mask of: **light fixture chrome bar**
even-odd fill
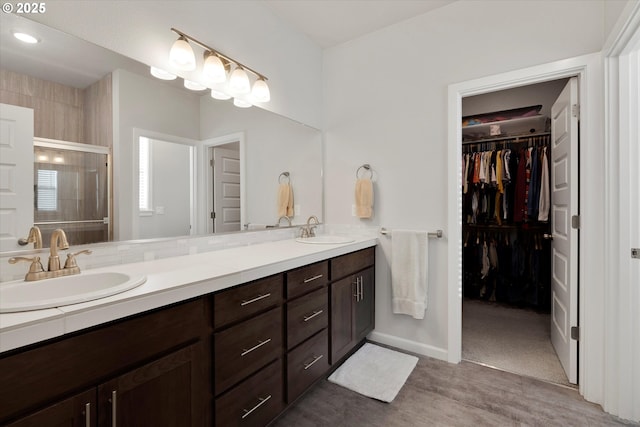
[[[172,27],[170,30],[177,34],[196,44],[202,48],[215,54],[222,58],[228,62],[233,63],[245,70],[250,72],[265,81],[269,79],[264,75],[256,71],[251,68],[211,47],[187,34],[183,32]]]

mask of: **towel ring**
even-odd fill
[[[365,171],[368,171],[370,175],[369,177],[370,179],[373,177],[373,173],[370,165],[368,164],[364,164],[358,168],[356,172],[356,178],[359,179],[360,179],[360,171],[361,169],[365,169]]]
[[[282,180],[283,176],[286,180],[285,183],[290,183],[290,173],[288,172],[283,172],[279,175],[278,180],[279,184],[283,183]]]

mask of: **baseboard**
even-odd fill
[[[387,345],[416,354],[433,358],[445,361],[448,361],[448,352],[444,349],[420,343],[395,336],[374,331],[367,336],[368,340],[382,344]]]

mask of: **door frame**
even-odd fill
[[[604,173],[603,162],[602,131],[602,58],[600,53],[586,55],[499,74],[450,85],[448,89],[448,211],[448,357],[449,362],[458,364],[461,360],[462,336],[462,226],[461,172],[462,139],[461,126],[463,97],[481,94],[570,77],[578,77],[579,85],[581,151],[579,155],[581,184],[595,191],[582,191],[579,198],[579,204],[582,215],[581,237],[578,247],[581,262],[578,269],[581,286],[578,303],[581,338],[578,345],[580,391],[588,400],[600,402],[602,397],[603,329],[602,297],[604,276],[598,267],[602,264],[603,251],[601,243],[604,237],[602,196],[604,189],[603,183],[594,179],[594,175],[601,178]]]
[[[247,221],[246,214],[247,210],[246,199],[246,169],[245,157],[246,149],[244,131],[230,134],[205,140],[201,143],[203,166],[202,171],[207,171],[202,173],[199,199],[206,201],[202,206],[200,218],[202,219],[201,230],[205,233],[211,233],[211,229],[208,215],[213,204],[212,187],[212,172],[209,163],[209,157],[208,153],[210,148],[235,142],[239,142],[240,174],[240,216],[241,230],[243,230]]]
[[[139,166],[139,143],[140,137],[144,137],[154,140],[159,140],[187,146],[191,148],[191,153],[190,166],[192,171],[190,179],[190,190],[191,200],[190,221],[191,227],[189,235],[201,234],[197,231],[197,225],[200,221],[199,214],[198,197],[196,197],[200,188],[198,177],[200,173],[198,166],[198,150],[198,141],[164,133],[133,127],[133,141],[131,151],[133,185],[131,198],[132,208],[130,214],[130,219],[132,227],[131,239],[138,239],[140,214],[138,200],[139,194],[139,184],[138,180]]]
[[[640,124],[631,118],[637,117],[640,107],[638,80],[640,73],[638,62],[639,51],[633,52],[640,44],[640,3],[629,2],[603,48],[605,73],[604,88],[606,102],[605,119],[605,163],[608,170],[605,205],[606,237],[604,241],[605,251],[605,279],[608,284],[604,298],[605,325],[606,331],[604,345],[605,377],[603,406],[606,411],[627,419],[640,421],[640,411],[636,401],[640,395],[640,368],[637,361],[640,356],[640,333],[636,325],[640,324],[638,277],[638,267],[636,263],[635,277],[632,263],[640,261],[631,259],[629,253],[630,247],[640,245],[640,230],[632,212],[640,206],[638,192],[634,198],[632,179],[639,177],[637,169],[633,169],[630,159],[638,159],[640,155],[637,143],[640,132]]]

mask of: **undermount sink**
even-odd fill
[[[0,313],[16,312],[49,308],[62,306],[99,299],[120,293],[132,289],[146,282],[146,276],[131,276],[127,274],[116,272],[104,272],[102,273],[83,273],[75,275],[37,281],[21,281],[0,285]]]
[[[342,244],[354,242],[355,240],[351,238],[345,236],[331,235],[322,235],[318,236],[304,238],[297,238],[296,241],[301,243],[314,244]]]

